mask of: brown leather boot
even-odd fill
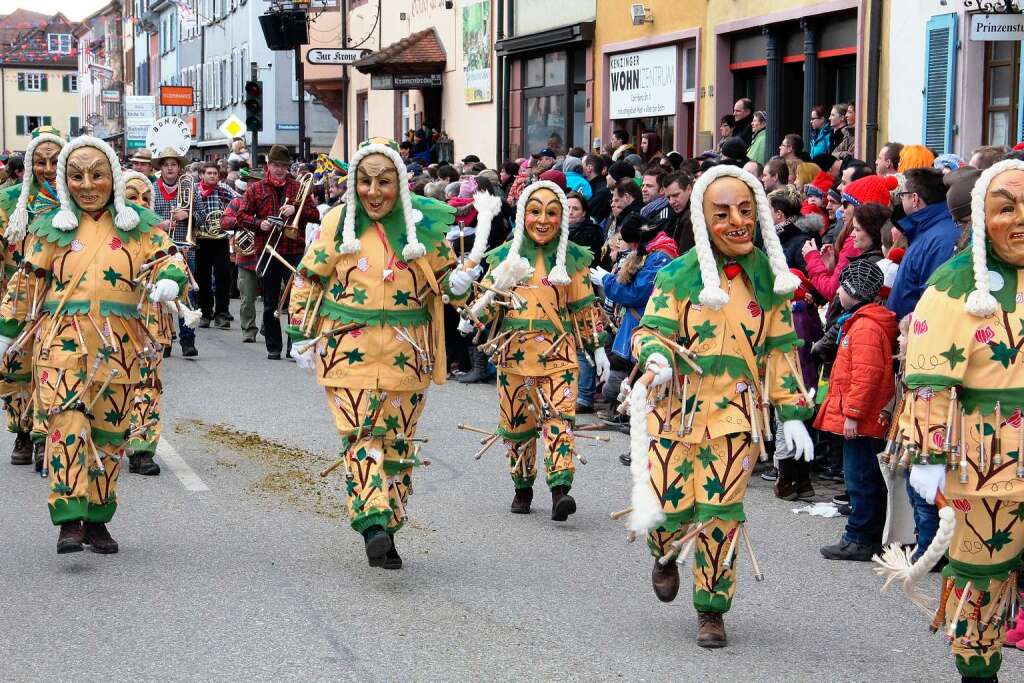
[[[531,511],[531,505],[533,497],[533,488],[515,489],[515,494],[511,506],[511,513],[516,514],[529,514]]]
[[[678,568],[675,561],[669,562],[666,566],[662,566],[656,557],[654,563],[654,567],[652,573],[652,585],[655,593],[659,600],[667,603],[673,601],[678,593],[680,582]]]
[[[33,447],[29,433],[18,432],[11,455],[11,465],[27,465],[32,463]]]
[[[569,487],[565,486],[556,486],[551,489],[552,499],[552,508],[551,519],[554,521],[566,521],[570,515],[576,511],[576,505],[573,497],[568,494]]]
[[[84,536],[83,543],[89,545],[92,552],[100,554],[113,554],[118,552],[118,544],[110,535],[104,523],[86,522],[83,525]]]
[[[83,551],[83,527],[81,521],[61,523],[57,546],[57,550],[58,554],[64,554]]]
[[[721,613],[713,612],[698,612],[698,628],[697,643],[700,647],[712,649],[725,647],[727,644],[727,640],[723,616]]]

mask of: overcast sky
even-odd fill
[[[80,20],[107,4],[110,0],[0,0],[0,14],[8,14],[20,7],[42,13],[53,14],[59,11],[72,20]]]

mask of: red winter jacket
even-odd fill
[[[896,392],[892,358],[897,336],[897,322],[895,314],[878,304],[871,303],[861,307],[843,324],[840,344],[830,377],[827,396],[816,417],[814,426],[823,431],[842,434],[846,417],[858,421],[858,436],[884,438],[888,425],[879,422],[879,416]]]

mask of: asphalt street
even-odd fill
[[[512,488],[497,446],[475,462],[478,437],[455,430],[455,422],[494,426],[497,414],[494,385],[432,387],[419,431],[434,465],[416,471],[409,523],[397,539],[406,567],[397,573],[367,567],[361,537],[348,528],[341,503],[341,475],[322,481],[317,474],[335,458],[339,441],[315,379],[288,361],[268,362],[262,344],[242,344],[236,330],[200,330],[198,360],[181,360],[179,347],[165,366],[163,475],[122,475],[119,510],[110,528],[122,548],[118,555],[56,555],[56,530],[47,519],[45,482],[27,468],[7,464],[13,435],[0,435],[0,543],[0,681],[527,680],[910,681],[957,679],[945,641],[928,633],[926,618],[898,593],[879,593],[880,582],[867,564],[826,562],[817,548],[838,539],[842,521],[797,515],[771,495],[770,485],[755,477],[747,502],[750,532],[766,580],[756,584],[746,557],[740,563],[739,594],[726,620],[730,646],[707,652],[695,646],[695,614],[689,599],[689,567],[678,599],[668,606],[657,601],[650,587],[651,560],[644,543],[627,544],[624,528],[608,516],[628,503],[628,471],[617,460],[627,438],[616,433],[611,444],[581,443],[590,463],[579,467],[573,492],[580,510],[565,524],[549,521],[550,499],[539,483],[532,516],[509,515]],[[1012,651],[1005,657],[1003,680],[1012,680],[1024,657]]]

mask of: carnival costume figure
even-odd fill
[[[765,440],[773,437],[768,405],[774,405],[787,444],[800,458],[813,459],[813,447],[803,421],[812,415],[811,398],[803,384],[796,352],[801,342],[794,333],[788,299],[800,282],[790,273],[773,226],[771,209],[760,183],[751,174],[731,166],[715,166],[699,178],[692,194],[695,247],[660,271],[644,315],[633,337],[634,354],[646,374],[634,383],[630,398],[633,493],[628,525],[632,533],[647,533],[648,547],[655,558],[652,581],[656,596],[667,603],[676,597],[680,581],[677,566],[693,554],[693,603],[698,613],[698,646],[713,648],[727,645],[723,614],[730,609],[738,581],[734,567],[740,536],[760,579],[745,524],[744,495],[757,457],[767,459]],[[754,247],[753,238],[759,223],[767,254]],[[660,389],[648,401],[648,387]]]
[[[923,498],[939,507],[939,528],[929,548],[912,564],[913,551],[890,545],[876,562],[882,565],[875,570],[889,581],[901,581],[910,599],[923,608],[934,608],[916,585],[945,553],[949,563],[943,570],[944,583],[931,630],[942,629],[951,643],[957,667],[964,681],[995,681],[1000,667],[1007,618],[1018,602],[1017,580],[1024,546],[1024,355],[1020,352],[1024,341],[1024,162],[1007,159],[984,171],[973,188],[971,241],[967,247],[935,271],[911,318],[904,378],[907,390],[882,458],[883,466],[911,467],[910,484]]]
[[[576,502],[570,494],[578,456],[574,431],[579,372],[577,351],[604,353],[598,313],[589,276],[590,250],[569,241],[568,210],[564,193],[555,183],[539,180],[525,188],[519,198],[512,240],[486,254],[490,268],[480,287],[481,295],[463,313],[462,332],[490,333],[483,347],[497,365],[500,423],[489,443],[503,440],[514,490],[511,512],[524,515],[530,513],[537,470],[537,440],[542,438],[546,483],[552,495],[551,519],[563,522],[576,511]],[[473,265],[486,245],[491,218],[501,207],[486,205],[491,197],[479,194],[474,198],[480,215],[476,240],[468,265]]]
[[[86,543],[94,552],[113,553],[118,547],[106,528],[117,507],[117,478],[122,465],[123,446],[151,425],[131,423],[134,391],[143,380],[147,361],[161,350],[140,320],[157,304],[175,299],[187,291],[187,273],[167,234],[158,227],[161,218],[143,207],[127,205],[124,200],[124,179],[115,153],[104,141],[84,135],[67,144],[58,156],[56,183],[59,208],[33,220],[23,263],[10,282],[0,310],[0,353],[17,353],[30,338],[33,342],[34,407],[38,424],[45,423],[46,464],[49,470],[49,510],[52,522],[60,526],[58,553],[79,552]]]
[[[23,182],[0,191],[0,226],[3,230],[3,270],[2,283],[4,288],[23,261],[29,225],[33,218],[49,211],[57,206],[55,183],[57,158],[65,143],[59,131],[48,126],[34,129],[24,157],[30,160],[31,170]],[[4,397],[4,406],[8,416],[8,430],[16,434],[14,449],[11,456],[12,465],[25,465],[35,461],[37,472],[43,468],[43,450],[41,442],[44,426],[33,431],[32,392],[32,376],[28,360],[32,355],[31,343],[27,343],[21,354],[11,354],[4,357],[0,369],[2,376],[0,392]]]
[[[342,439],[341,457],[335,465],[345,471],[348,515],[352,528],[363,535],[369,565],[397,570],[403,563],[394,545],[394,535],[405,523],[414,467],[428,462],[420,457],[416,429],[430,382],[443,383],[446,377],[442,297],[458,303],[472,284],[469,273],[451,270],[455,260],[444,238],[454,212],[448,205],[410,193],[406,169],[392,140],[372,139],[362,144],[351,161],[352,170],[344,204],[326,213],[319,233],[306,252],[291,283],[288,333],[293,342],[292,354],[301,366],[315,370]]]

